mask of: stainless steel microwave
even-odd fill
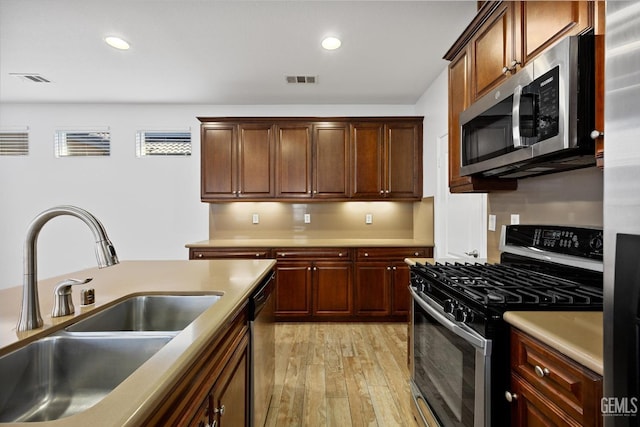
[[[493,91],[485,95],[460,114],[459,121],[461,128],[461,174],[509,178],[519,178],[585,167],[595,164],[594,141],[591,136],[594,127],[595,113],[595,86],[594,35],[587,35],[566,37],[535,59]]]

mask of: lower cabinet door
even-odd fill
[[[393,278],[392,283],[392,315],[397,316],[408,316],[411,302],[411,298],[409,290],[410,276],[410,268],[406,263],[402,262],[403,263],[394,263],[392,267]]]
[[[355,307],[356,315],[377,316],[388,316],[390,313],[390,300],[391,268],[388,263],[380,262],[363,262],[356,264],[356,299]]]
[[[314,291],[313,300],[313,314],[316,316],[348,316],[352,314],[353,310],[352,273],[352,266],[351,262],[315,262],[313,269],[313,286]]]
[[[278,261],[276,268],[277,274],[275,295],[276,299],[276,315],[279,317],[290,317],[311,315],[311,284],[312,264],[306,261],[292,262],[282,262]]]
[[[511,385],[515,398],[511,404],[515,406],[512,410],[512,425],[522,427],[536,427],[540,426],[557,427],[580,427],[582,425],[569,416],[563,411],[543,396],[538,393],[528,382],[516,375],[512,375]]]
[[[212,392],[212,406],[211,410],[214,420],[217,421],[217,427],[241,427],[248,426],[248,399],[248,338],[246,338],[237,349],[225,367],[219,379],[214,386]]]

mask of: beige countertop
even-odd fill
[[[429,247],[433,246],[433,242],[424,240],[408,239],[323,239],[302,237],[300,238],[272,239],[255,239],[251,238],[241,239],[215,239],[207,240],[186,244],[186,248],[222,248],[245,247],[265,247],[269,248],[290,247],[402,247],[406,246],[415,247]]]
[[[602,312],[560,312],[538,311],[534,312],[520,311],[513,311],[504,313],[505,321],[526,333],[534,337],[572,359],[603,376],[603,317]]]
[[[200,260],[196,261],[125,261],[115,266],[103,269],[94,268],[39,282],[40,303],[44,326],[37,330],[18,334],[15,329],[20,310],[22,290],[21,286],[0,290],[0,355],[7,353],[25,343],[65,327],[97,308],[111,304],[129,295],[153,293],[213,293],[223,295],[220,299],[139,368],[113,391],[97,404],[81,413],[58,420],[39,423],[7,424],[1,425],[44,426],[131,426],[139,424],[161,401],[162,391],[174,384],[192,363],[194,358],[206,347],[208,339],[216,334],[226,319],[246,301],[252,291],[275,265],[275,260]],[[94,307],[79,307],[79,289],[72,289],[76,311],[74,315],[53,319],[50,315],[54,287],[57,282],[68,277],[80,278],[93,277],[93,281],[84,287],[94,287],[96,295]]]

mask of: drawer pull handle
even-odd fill
[[[256,257],[260,257],[260,253],[256,253],[255,255]]]
[[[550,373],[549,369],[547,368],[541,368],[540,366],[536,365],[534,368],[534,370],[537,376],[541,378],[545,378],[544,377],[549,375]]]
[[[518,397],[517,394],[506,391],[505,393],[505,397],[508,402],[511,403],[514,401],[516,401]]]
[[[415,252],[414,255],[415,256],[419,256],[419,252]]]
[[[368,253],[364,253],[364,256],[367,257],[370,255]]]
[[[197,256],[198,258],[202,258],[203,256],[202,252],[201,254],[200,252]]]
[[[342,255],[344,254],[340,252],[338,255],[340,257],[344,256]]]

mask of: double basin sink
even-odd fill
[[[60,419],[86,410],[101,400],[201,314],[220,299],[221,295],[143,295],[130,297],[46,337],[39,339],[0,358],[0,376],[2,383],[0,390],[0,422],[33,422]]]

